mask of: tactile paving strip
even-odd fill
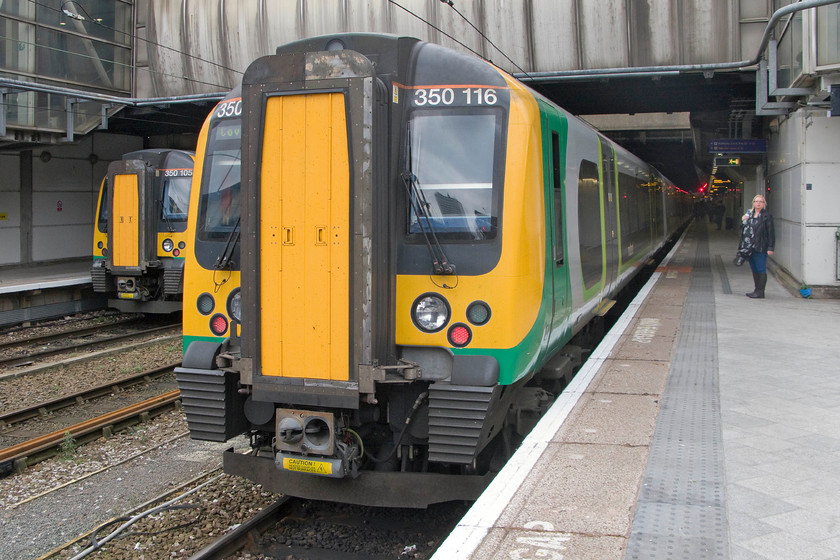
[[[661,405],[625,558],[631,560],[686,559],[729,559],[728,530],[724,497],[723,449],[721,433],[715,308],[712,271],[709,256],[706,228],[695,228],[697,251],[679,335]]]

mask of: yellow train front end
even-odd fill
[[[615,149],[602,137],[486,62],[415,38],[370,34],[341,34],[300,40],[250,64],[241,88],[218,106],[202,133],[191,209],[196,254],[188,257],[184,331],[186,352],[178,378],[192,438],[223,441],[243,432],[250,436],[250,453],[225,452],[224,471],[254,480],[270,491],[309,498],[379,506],[424,507],[436,502],[475,499],[579,364],[581,348],[562,350],[618,287],[621,232],[617,211]],[[629,234],[646,229],[634,226],[632,207],[623,226]]]
[[[239,303],[240,268],[239,251],[241,132],[241,98],[237,89],[225,97],[207,117],[198,139],[187,234],[192,248],[185,256],[185,276],[183,317],[184,351],[188,352],[193,343],[198,343],[191,352],[197,352],[200,347],[213,349],[211,353],[216,354],[222,342],[237,333],[240,320]]]
[[[194,159],[192,152],[164,149],[149,149],[125,154],[122,159],[111,163],[101,186],[94,232],[93,263],[91,274],[94,290],[108,296],[109,306],[128,312],[169,313],[180,311],[183,286],[184,254],[188,252],[187,215]]]
[[[351,34],[301,40],[253,63],[244,76],[242,91],[219,105],[201,133],[190,213],[196,253],[188,256],[184,314],[185,358],[178,377],[192,438],[222,441],[244,431],[250,435],[252,454],[225,453],[225,471],[258,481],[270,490],[312,498],[373,505],[424,507],[434,502],[475,498],[488,483],[504,450],[502,431],[520,428],[509,416],[530,417],[546,402],[542,390],[523,388],[542,360],[552,322],[552,283],[546,284],[548,226],[540,110],[533,94],[489,64],[413,38]],[[226,205],[236,209],[237,224],[221,219]],[[223,314],[237,294],[236,313]]]

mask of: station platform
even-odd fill
[[[75,259],[56,263],[34,264],[26,266],[0,267],[0,294],[5,294],[59,287],[83,285],[92,283],[90,272],[92,257],[83,259]]]
[[[0,267],[0,326],[45,319],[107,307],[107,298],[93,292],[90,271],[92,258],[82,258],[50,263]]]
[[[550,410],[432,558],[436,560],[465,559],[731,559],[735,560],[840,558],[840,386],[840,300],[803,299],[769,274],[765,300],[744,297],[753,287],[749,266],[733,266],[738,232],[716,230],[713,224],[695,221]]]

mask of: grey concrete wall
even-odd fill
[[[24,264],[90,256],[92,251],[92,230],[100,184],[110,162],[121,158],[123,153],[142,148],[142,138],[95,132],[72,145],[55,145],[19,152],[0,152],[0,265]]]
[[[135,87],[137,96],[169,96],[230,89],[253,59],[272,53],[277,46],[301,38],[336,32],[383,32],[413,36],[460,50],[473,50],[510,72],[529,72],[639,66],[730,62],[754,56],[760,36],[746,42],[741,40],[740,27],[754,28],[761,20],[758,0],[597,0],[477,0],[455,3],[459,12],[437,0],[399,0],[398,5],[382,0],[237,0],[140,0],[137,5],[137,36],[154,38],[156,45],[138,41],[135,54],[139,65]],[[741,5],[749,17],[740,17]],[[489,39],[485,41],[470,23]]]

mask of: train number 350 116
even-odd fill
[[[429,88],[427,89],[418,89],[414,91],[414,106],[420,106],[431,105],[429,106],[446,105],[492,105],[496,104],[498,100],[495,89],[489,88],[468,88],[460,90],[455,90],[451,88]]]

